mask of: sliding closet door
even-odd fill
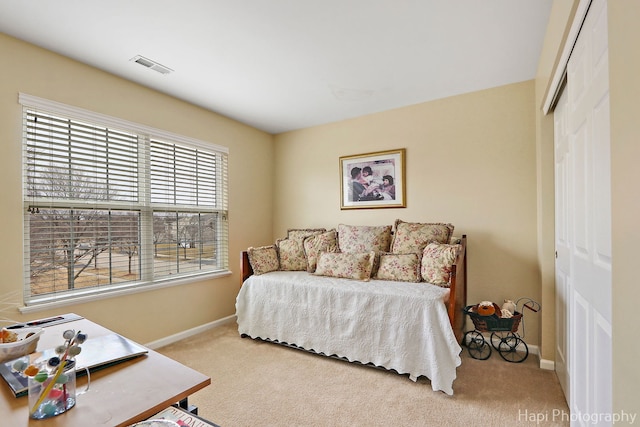
[[[567,322],[565,330],[557,338],[566,340],[566,349],[560,356],[560,370],[564,361],[567,372],[565,376],[569,384],[568,398],[574,425],[587,425],[589,419],[578,415],[607,414],[612,412],[611,267],[611,193],[609,95],[607,5],[606,0],[593,0],[567,66],[566,106],[561,108],[558,121],[560,125],[566,125],[566,135],[561,133],[556,145],[557,213],[558,230],[556,234],[557,256],[557,303],[569,308],[564,312],[560,311],[559,328],[564,318]],[[563,342],[558,342],[558,350],[562,351]]]

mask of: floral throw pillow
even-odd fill
[[[288,229],[287,234],[287,238],[295,240],[302,240],[310,236],[320,234],[327,230],[323,228],[318,228],[316,229]]]
[[[460,244],[446,244],[430,243],[424,248],[422,259],[421,272],[423,280],[430,283],[441,286],[448,287],[453,264],[461,248]]]
[[[307,272],[315,272],[318,258],[321,252],[338,252],[337,239],[337,234],[336,230],[330,230],[324,233],[311,236],[304,239],[304,250],[307,260]]]
[[[305,271],[307,268],[307,261],[304,252],[303,243],[303,239],[279,239],[276,243],[278,250],[280,266],[280,270],[287,271]]]
[[[375,259],[375,251],[367,253],[340,253],[322,252],[319,257],[315,274],[319,275],[358,280],[369,281],[371,276]]]
[[[391,226],[355,226],[340,224],[338,227],[338,241],[340,251],[346,253],[362,253],[372,251],[388,252],[391,244]]]
[[[380,253],[377,271],[374,276],[375,279],[384,280],[412,282],[421,282],[421,268],[420,257],[417,253],[402,254]]]
[[[258,275],[279,270],[279,261],[275,244],[270,246],[255,247],[249,247],[247,251],[249,261],[255,275]]]
[[[407,253],[412,252],[421,253],[428,243],[434,242],[439,243],[449,243],[454,227],[452,224],[438,223],[417,223],[405,222],[398,219],[395,224],[395,231],[393,241],[391,247],[391,252],[396,253]]]

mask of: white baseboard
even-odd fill
[[[203,332],[232,322],[236,320],[235,314],[230,316],[187,330],[160,339],[146,344],[144,345],[151,349],[156,349],[173,343],[198,334]]]
[[[555,370],[555,362],[551,360],[541,358],[540,348],[536,345],[530,345],[528,346],[529,348],[530,354],[535,354],[538,358],[539,364],[539,368],[545,370]]]
[[[555,370],[555,362],[551,360],[541,358],[540,348],[536,345],[530,345],[528,346],[529,348],[530,354],[535,354],[538,358],[539,364],[539,368],[545,370]]]
[[[144,345],[151,349],[156,349],[195,335],[203,332],[235,321],[237,316],[232,315],[227,317],[177,333],[146,344]],[[539,358],[539,365],[540,369],[551,370],[555,370],[555,363],[551,360]],[[527,345],[530,355],[540,356],[539,346],[535,345]]]
[[[539,346],[527,344],[527,347],[529,352],[529,356],[533,355],[534,356],[538,357],[540,369],[551,370],[555,370],[555,363],[549,360],[540,358],[540,350]],[[490,343],[490,337],[488,333],[482,333],[488,343]],[[519,350],[524,351],[524,347],[521,343],[518,348]],[[465,335],[466,341],[465,346],[469,340],[469,337]]]
[[[540,359],[540,361],[539,365],[541,369],[550,370],[555,370],[555,362],[551,360],[545,359]]]

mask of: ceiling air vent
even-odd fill
[[[140,55],[137,55],[130,60],[165,75],[173,71],[175,71],[154,61],[144,57]]]

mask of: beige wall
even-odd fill
[[[0,34],[0,56],[3,60],[3,71],[0,80],[0,173],[2,209],[0,213],[3,243],[0,248],[0,299],[9,303],[0,315],[20,321],[68,312],[78,313],[143,343],[156,340],[233,314],[235,298],[239,285],[239,251],[251,244],[270,242],[272,236],[273,142],[272,136],[218,115],[12,38]],[[22,264],[21,137],[21,107],[18,103],[18,92],[26,93],[229,147],[230,153],[229,173],[230,201],[230,266],[233,272],[231,276],[93,302],[22,315],[17,310],[22,298]]]
[[[469,301],[515,299],[523,296],[540,299],[540,277],[536,255],[536,152],[534,118],[534,81],[529,81],[402,108],[331,124],[276,135],[276,178],[274,238],[284,236],[288,227],[334,227],[339,224],[370,225],[392,224],[396,218],[408,221],[454,223],[457,234],[466,233],[469,238]],[[406,175],[407,207],[398,209],[340,210],[339,157],[406,147]],[[529,344],[538,344],[540,316],[526,314],[526,340]]]
[[[637,242],[640,238],[638,223],[640,216],[640,193],[634,189],[640,178],[638,163],[640,156],[640,144],[638,140],[638,100],[640,96],[640,82],[637,71],[640,67],[640,52],[637,48],[640,32],[636,21],[640,13],[640,3],[635,0],[609,0],[608,7],[610,85],[612,198],[612,237],[613,259],[612,280],[613,326],[613,408],[616,413],[640,414],[640,401],[638,397],[638,385],[640,381],[640,368],[637,362],[637,356],[640,352],[640,342],[632,331],[633,314],[637,308]],[[553,301],[553,282],[549,277],[549,258],[553,256],[553,249],[548,240],[554,238],[550,227],[553,199],[552,192],[553,166],[553,130],[552,115],[541,116],[542,95],[547,85],[555,59],[561,49],[563,34],[570,24],[571,12],[578,0],[563,0],[554,3],[536,81],[536,127],[539,156],[539,200],[543,217],[539,219],[542,229],[539,238],[542,265],[547,273],[543,275],[543,301]],[[543,354],[553,359],[553,322],[543,322]]]

